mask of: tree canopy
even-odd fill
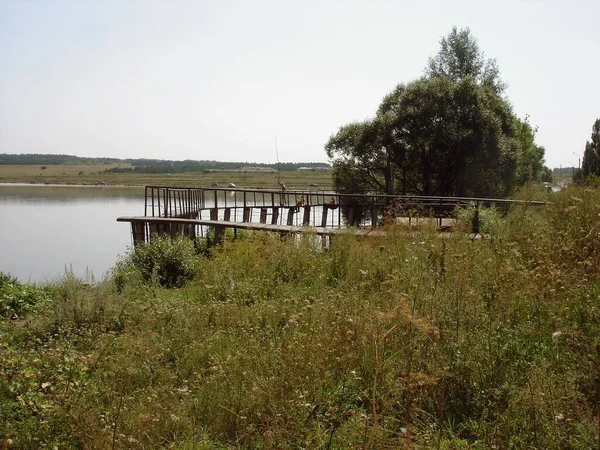
[[[593,175],[594,176],[600,177],[600,119],[597,118],[592,128],[592,133],[591,140],[586,143],[582,164],[582,174],[584,178],[588,178]]]
[[[368,120],[344,125],[330,138],[325,148],[329,157],[334,163],[334,184],[340,192],[378,192],[406,194],[468,196],[505,196],[516,186],[530,180],[536,180],[548,173],[543,164],[544,149],[534,144],[535,131],[527,121],[515,117],[507,100],[502,94],[504,87],[495,61],[486,59],[469,30],[454,29],[441,40],[439,54],[429,59],[424,77],[406,84],[400,84],[383,99],[374,117]]]
[[[439,52],[434,56],[429,58],[425,71],[428,76],[445,76],[454,81],[458,81],[468,77],[473,78],[478,84],[489,87],[499,93],[503,92],[506,86],[500,77],[499,70],[495,59],[486,59],[483,51],[481,51],[476,40],[472,35],[469,28],[459,30],[454,26],[450,33],[441,39]]]

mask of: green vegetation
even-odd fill
[[[17,318],[21,315],[31,312],[35,312],[38,306],[47,298],[47,294],[44,289],[40,289],[33,285],[25,285],[19,282],[16,278],[4,273],[0,272],[0,316],[12,318]]]
[[[591,141],[587,141],[582,163],[582,175],[584,179],[589,179],[589,181],[600,178],[600,119],[596,119],[592,129]]]
[[[326,146],[328,157],[334,161],[334,185],[337,191],[350,193],[369,192],[452,196],[505,197],[514,192],[516,188],[530,181],[548,181],[551,176],[550,170],[544,166],[544,149],[534,143],[535,130],[526,120],[521,120],[514,115],[508,100],[503,94],[504,84],[500,79],[495,61],[486,59],[469,30],[454,29],[440,41],[440,52],[428,61],[424,77],[410,83],[400,84],[383,99],[373,119],[343,126],[330,139]]]
[[[123,259],[118,262],[115,268],[115,282],[121,290],[130,276],[140,276],[143,281],[165,287],[182,287],[189,280],[193,278],[196,271],[196,252],[192,241],[181,237],[174,239],[169,236],[153,236],[151,245],[143,245],[136,248]]]
[[[0,319],[0,447],[24,448],[306,448],[420,448],[424,449],[553,448],[589,449],[597,445],[600,314],[600,189],[573,188],[557,193],[522,193],[524,199],[537,194],[554,202],[545,208],[515,209],[505,218],[491,214],[489,238],[471,241],[466,233],[441,239],[432,225],[410,233],[400,224],[389,227],[387,237],[356,238],[349,235],[336,237],[330,251],[322,251],[315,236],[283,240],[277,234],[254,233],[241,240],[229,239],[206,255],[194,255],[192,244],[177,240],[172,251],[162,239],[116,268],[114,277],[91,286],[69,276],[44,289],[47,299],[35,302],[37,311],[23,309],[19,320]],[[181,288],[164,288],[161,282],[182,269],[186,275],[173,278]],[[180,265],[171,265],[174,255],[183,257]]]

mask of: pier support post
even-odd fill
[[[272,219],[271,222],[272,224],[276,224],[278,223],[279,215],[279,207],[273,207]]]
[[[260,223],[265,224],[266,224],[267,218],[267,208],[261,208],[260,213]]]
[[[305,206],[304,207],[303,220],[302,224],[306,226],[309,225],[310,225],[310,207],[311,206],[307,205]]]
[[[479,234],[480,230],[479,211],[479,203],[477,202],[475,206],[475,209],[472,222],[472,231],[474,235],[475,235]]]
[[[146,228],[146,224],[143,222],[132,222],[131,224],[134,246],[134,247],[140,244],[144,244],[146,239],[145,232]]]
[[[372,212],[372,218],[371,216],[372,226],[373,228],[377,227],[378,223],[378,215],[379,213],[377,209],[373,207]]]
[[[214,243],[215,245],[222,244],[224,239],[224,235],[225,227],[221,226],[215,226],[214,229]]]

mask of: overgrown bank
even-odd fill
[[[4,319],[0,325],[0,400],[2,444],[18,447],[183,448],[591,448],[597,439],[600,314],[600,190],[572,190],[552,195],[553,204],[543,209],[517,210],[490,224],[489,239],[473,241],[462,235],[440,240],[433,229],[424,229],[417,237],[392,228],[387,238],[356,239],[350,236],[337,238],[329,252],[321,252],[309,236],[298,243],[263,234],[228,243],[209,257],[195,255],[184,241],[173,259],[166,250],[149,257],[161,265],[145,265],[140,255],[118,265],[113,279],[92,287],[70,277],[48,288],[15,320]],[[161,274],[181,270],[174,283],[183,288],[161,288]]]

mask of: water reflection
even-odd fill
[[[123,215],[142,215],[144,207],[143,200],[143,188],[95,186],[4,185],[0,185],[0,271],[10,273],[23,281],[35,281],[40,282],[54,279],[64,274],[65,268],[71,267],[76,276],[84,276],[88,271],[98,279],[113,265],[118,255],[124,253],[131,242],[130,230],[127,225],[115,222],[117,217]]]

